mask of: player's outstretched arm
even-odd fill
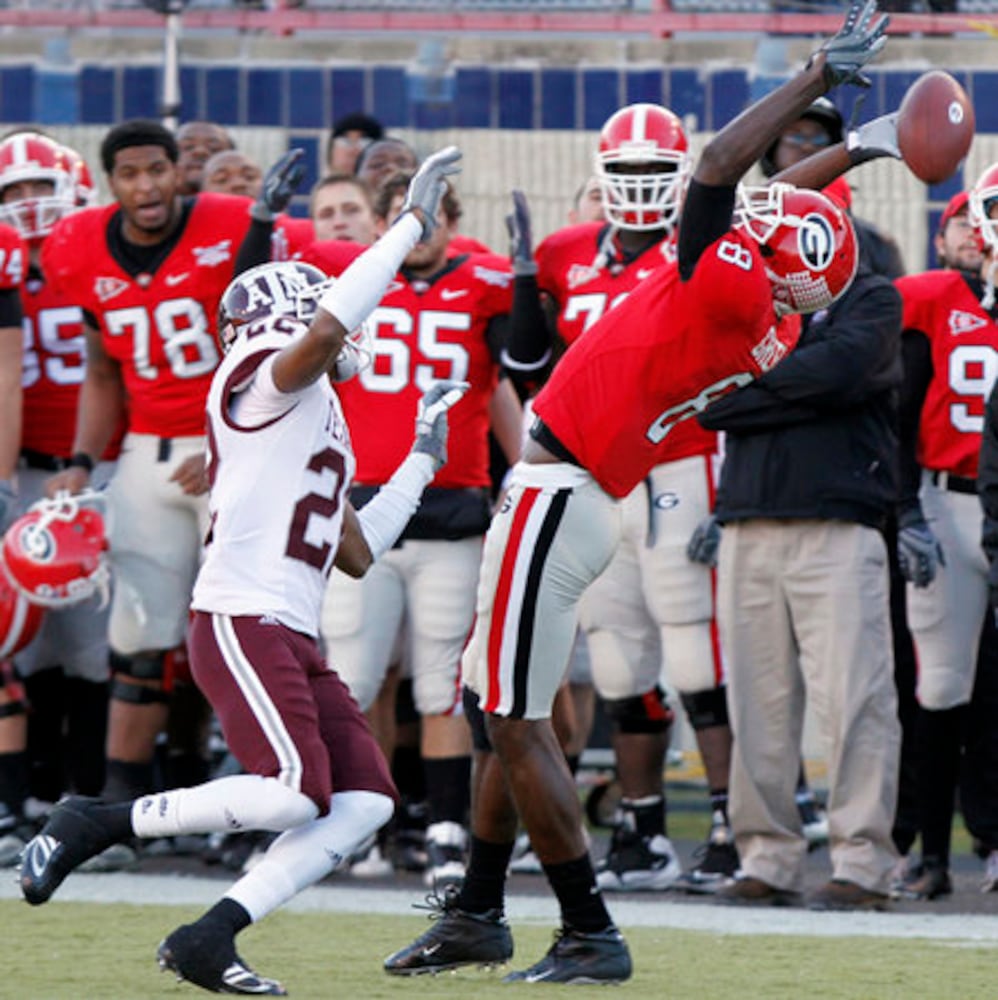
[[[415,437],[411,451],[395,471],[390,479],[358,513],[349,507],[344,523],[344,533],[336,560],[336,566],[348,575],[362,576],[370,565],[393,546],[418,507],[423,491],[447,460],[448,410],[459,401],[470,386],[467,382],[444,380],[434,384],[423,396],[418,405]]]
[[[446,178],[459,171],[460,151],[455,147],[448,147],[427,158],[411,180],[402,213],[396,222],[379,240],[353,261],[336,283],[319,299],[317,312],[305,336],[295,341],[279,353],[273,365],[273,377],[277,388],[286,393],[298,392],[332,370],[348,333],[360,326],[378,304],[405,258],[417,243],[427,237],[436,225],[437,212],[446,187]]]
[[[736,184],[786,126],[796,121],[807,107],[831,88],[842,83],[869,85],[860,70],[879,53],[886,41],[887,15],[879,14],[875,0],[853,0],[841,30],[817,50],[802,70],[787,82],[751,106],[719,132],[703,151],[694,172],[694,179],[705,185],[726,186]]]

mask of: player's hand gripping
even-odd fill
[[[261,222],[270,222],[287,207],[305,175],[304,150],[300,148],[293,148],[281,156],[268,170],[264,178],[259,196],[251,209],[251,216]]]
[[[925,519],[920,508],[914,508],[899,516],[897,545],[898,549],[898,561],[902,577],[917,588],[927,587],[934,579],[940,566],[945,566],[945,561],[942,548]]]
[[[837,34],[825,42],[818,51],[825,54],[824,78],[829,89],[843,83],[851,83],[864,87],[870,87],[870,80],[861,72],[862,68],[876,56],[886,43],[886,29],[890,18],[878,10],[876,0],[852,0],[845,21]]]
[[[717,566],[717,554],[721,536],[721,527],[712,513],[705,518],[698,524],[690,538],[686,552],[689,560],[713,568]]]
[[[425,160],[411,180],[400,215],[408,211],[418,210],[423,230],[421,239],[425,241],[429,239],[437,225],[437,213],[447,186],[446,177],[460,172],[459,161],[463,155],[457,147],[449,146],[433,154]]]
[[[430,455],[437,470],[447,462],[447,446],[448,427],[447,412],[455,403],[459,401],[470,386],[467,382],[444,380],[434,384],[423,396],[418,404],[416,420],[416,437],[411,451]]]
[[[537,273],[538,267],[532,252],[532,236],[530,212],[524,191],[515,188],[512,192],[513,211],[504,218],[510,239],[510,257],[514,276],[531,276]]]

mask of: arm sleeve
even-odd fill
[[[691,179],[684,202],[678,240],[678,261],[680,278],[687,282],[692,276],[697,263],[705,250],[731,228],[735,201],[735,187],[705,185]]]
[[[374,560],[378,559],[394,545],[419,506],[423,491],[435,475],[433,459],[428,454],[411,451],[395,471],[390,479],[357,513],[360,529]]]
[[[271,261],[271,243],[273,228],[273,221],[265,222],[255,219],[251,219],[250,225],[237,253],[233,273],[237,276],[250,268]]]
[[[540,292],[535,275],[522,275],[514,278],[512,306],[509,318],[508,337],[501,359],[518,388],[526,382],[535,382],[550,361],[553,347],[552,333],[542,306]]]
[[[0,328],[15,327],[20,327],[22,320],[21,302],[18,288],[0,289]]]
[[[899,401],[899,490],[898,515],[919,505],[920,469],[917,456],[918,435],[922,408],[933,371],[930,343],[922,331],[910,329],[903,331],[901,345],[902,364],[904,372]]]

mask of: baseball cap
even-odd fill
[[[962,191],[954,195],[947,204],[940,218],[939,225],[939,232],[943,232],[951,218],[962,213],[965,213],[968,209],[969,191]]]

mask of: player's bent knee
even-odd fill
[[[714,727],[729,725],[725,686],[704,690],[704,691],[681,693],[680,699],[690,724],[695,731],[699,731]]]
[[[271,831],[284,831],[301,825],[315,819],[320,813],[319,805],[303,792],[295,790],[276,778],[253,775],[236,775],[221,780],[229,783],[228,809],[233,816],[233,825],[238,824],[238,828]],[[328,809],[328,798],[323,804],[322,812]]]
[[[611,722],[620,733],[660,733],[668,730],[674,719],[674,714],[668,704],[663,690],[657,686],[642,695],[621,699],[605,700],[604,707]]]
[[[363,790],[352,790],[333,793],[330,802],[330,816],[341,820],[345,823],[353,824],[360,837],[366,837],[382,827],[392,818],[395,808],[395,803],[390,797],[378,792]]]

